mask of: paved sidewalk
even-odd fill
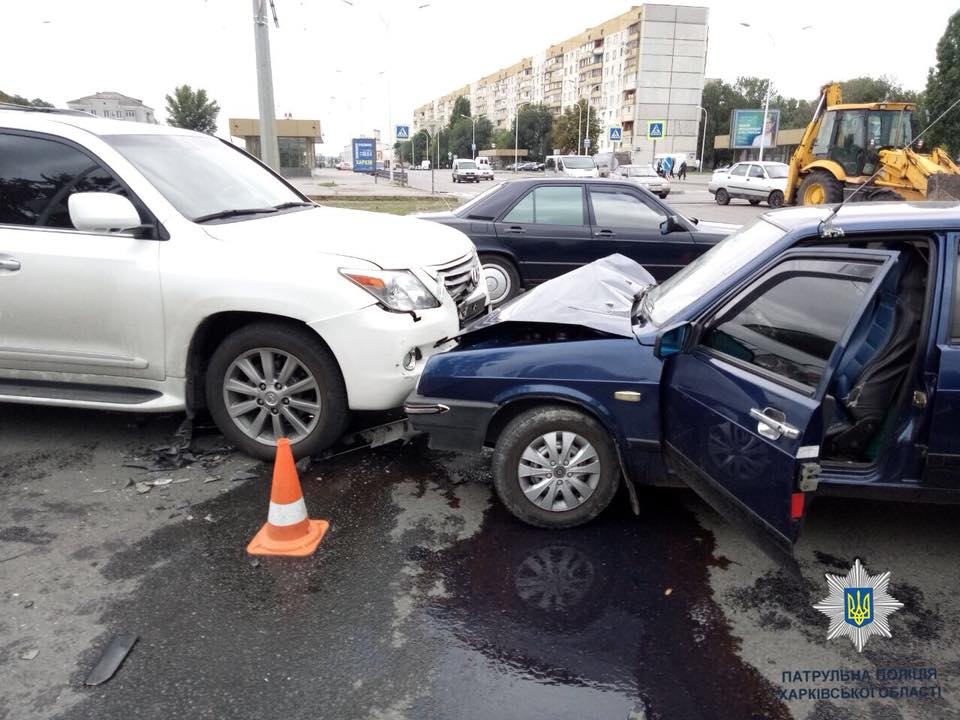
[[[310,197],[362,197],[366,198],[389,197],[423,197],[423,190],[409,187],[403,187],[384,178],[375,178],[367,174],[331,169],[315,169],[311,178],[289,178],[290,182],[299,190]]]

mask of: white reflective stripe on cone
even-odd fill
[[[286,526],[293,525],[307,519],[307,513],[304,500],[301,498],[294,502],[287,504],[281,504],[270,502],[268,517],[268,522],[273,525],[278,526]]]

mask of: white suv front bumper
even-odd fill
[[[376,305],[337,317],[308,324],[325,340],[338,361],[346,386],[349,407],[353,410],[382,410],[400,407],[405,397],[414,390],[423,367],[430,356],[445,349],[437,346],[438,340],[454,337],[459,331],[460,325],[456,305],[447,297],[440,308],[417,311],[418,322],[408,313],[389,312]],[[409,353],[413,353],[414,364],[409,368]]]

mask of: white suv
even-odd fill
[[[439,351],[438,342],[457,334],[461,321],[484,312],[489,303],[474,247],[465,235],[449,227],[420,220],[318,206],[243,151],[213,137],[170,127],[96,119],[81,113],[0,109],[0,401],[132,411],[174,411],[207,408],[225,435],[248,454],[270,458],[278,437],[289,437],[298,456],[318,451],[338,439],[352,411],[397,408],[413,389],[427,357]]]

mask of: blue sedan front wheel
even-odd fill
[[[595,419],[577,410],[561,406],[542,406],[522,413],[508,423],[498,439],[493,459],[494,484],[498,495],[509,511],[519,519],[534,526],[559,529],[573,527],[588,522],[605,509],[612,499],[619,483],[620,475],[615,449],[607,432]]]

